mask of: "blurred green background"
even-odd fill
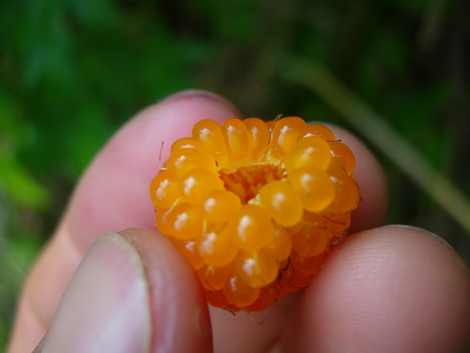
[[[470,255],[468,197],[470,193],[470,20],[470,3],[466,0],[323,0],[317,1],[271,0],[120,0],[1,0],[0,8],[0,351],[5,349],[20,288],[30,266],[57,223],[75,183],[92,157],[120,125],[142,108],[180,90],[194,88],[213,90],[234,102],[245,115],[271,119],[279,114],[300,116],[306,119],[332,122],[346,127],[361,136],[382,162],[389,178],[391,201],[387,223],[404,223],[426,228],[444,237],[469,263]]]

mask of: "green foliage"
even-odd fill
[[[293,56],[323,64],[347,87],[377,112],[437,169],[454,181],[464,194],[470,194],[470,168],[462,160],[469,158],[470,108],[468,65],[470,59],[462,44],[469,41],[468,17],[463,15],[468,7],[466,0],[363,0],[357,1],[335,0],[226,0],[175,1],[125,0],[2,0],[0,4],[0,172],[0,325],[0,352],[7,341],[15,299],[28,268],[56,224],[73,186],[92,158],[117,128],[138,111],[172,93],[189,88],[210,89],[232,100],[246,115],[272,119],[279,113],[345,125],[364,138],[362,131],[353,127],[319,95],[315,95],[304,85],[286,81],[283,77],[285,69],[294,65]],[[391,202],[389,221],[421,226],[441,234],[465,256],[470,253],[464,239],[465,232],[399,170],[379,153],[380,158],[390,178]]]

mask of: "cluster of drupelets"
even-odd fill
[[[204,120],[197,123],[192,130],[192,137],[177,140],[171,148],[171,155],[165,165],[151,183],[150,192],[156,212],[157,228],[175,244],[195,270],[205,291],[207,300],[211,305],[233,311],[262,311],[289,291],[296,291],[306,287],[311,275],[319,271],[325,254],[336,238],[343,236],[350,226],[350,212],[356,208],[359,198],[359,191],[352,175],[355,165],[355,159],[350,149],[335,138],[334,134],[322,124],[308,125],[301,119],[294,116],[267,122],[256,118],[227,120],[220,126],[212,120]]]

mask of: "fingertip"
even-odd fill
[[[194,272],[173,244],[164,236],[159,233],[147,229],[131,228],[118,233],[139,252],[145,265],[150,291],[152,329],[152,338],[151,351],[192,352],[212,352],[212,332],[207,304]]]
[[[176,139],[190,136],[193,125],[198,121],[204,119],[211,119],[220,123],[227,118],[241,118],[240,114],[233,105],[221,97],[209,92],[197,90],[191,90],[179,93],[143,110],[119,130],[96,157],[82,178],[75,192],[65,218],[78,245],[84,252],[98,235],[108,231],[116,231],[135,226],[146,228],[153,228],[153,210],[148,191],[149,184],[159,170],[159,163],[164,163],[169,156],[171,146]],[[161,161],[158,160],[161,152]]]
[[[167,159],[171,145],[177,139],[191,136],[192,128],[196,122],[205,119],[210,119],[215,121],[220,124],[225,120],[231,118],[243,118],[238,109],[230,102],[221,96],[205,90],[190,89],[176,93],[158,102],[147,107],[141,111],[120,130],[116,137],[123,136],[125,131],[131,133],[135,129],[154,131],[154,143],[156,137],[160,137],[165,143],[165,147],[163,150],[163,162]],[[155,149],[159,151],[161,145],[157,143]]]
[[[339,352],[344,351],[367,352],[466,352],[470,346],[468,333],[470,329],[470,271],[455,251],[439,239],[417,229],[398,227],[384,227],[363,232],[351,237],[335,248],[327,259],[322,270],[312,281],[292,315],[289,328],[283,342],[288,352],[302,352],[310,347],[322,352]]]
[[[212,352],[212,338],[208,310],[202,293],[193,273],[177,251],[167,239],[159,234],[148,230],[134,228],[118,233],[108,232],[97,238],[85,255],[69,283],[47,333],[34,352],[83,352],[98,353],[117,352],[140,353],[152,351],[185,352]]]
[[[59,303],[62,294],[83,255],[99,235],[109,231],[117,231],[135,226],[154,229],[154,210],[149,193],[149,186],[152,179],[158,172],[161,141],[165,141],[162,157],[163,162],[168,157],[170,147],[174,140],[191,135],[191,129],[195,122],[204,119],[210,119],[220,122],[229,118],[238,118],[242,116],[233,105],[221,97],[206,91],[193,90],[182,92],[143,110],[121,128],[110,140],[98,154],[85,172],[77,186],[62,220],[50,242],[30,276],[19,306],[20,316],[14,329],[11,351],[16,352],[19,347],[34,345],[50,323]],[[34,319],[37,337],[25,337],[24,331],[19,330]],[[28,297],[32,298],[30,307],[26,301]]]

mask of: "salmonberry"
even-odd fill
[[[347,232],[350,226],[350,213],[358,206],[359,190],[352,175],[356,162],[351,150],[339,141],[327,127],[317,124],[307,126],[299,117],[288,117],[266,123],[256,117],[244,120],[228,119],[220,126],[212,120],[202,120],[193,127],[192,137],[180,139],[172,145],[171,154],[165,166],[150,184],[150,192],[156,213],[157,228],[169,237],[194,269],[203,287],[208,304],[232,311],[262,311],[290,291],[297,291],[307,286],[311,276],[319,271],[324,257],[334,240]]]

